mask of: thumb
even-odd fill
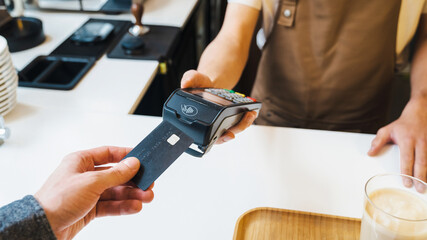
[[[209,77],[195,70],[190,70],[186,72],[185,72],[182,78],[181,83],[181,88],[188,88],[207,87],[213,87],[213,84]]]
[[[379,153],[379,152],[383,146],[392,140],[390,136],[390,129],[389,127],[386,127],[382,128],[378,131],[376,136],[372,141],[370,150],[368,151],[368,155],[373,156]]]
[[[135,176],[138,171],[140,167],[140,163],[138,159],[134,157],[129,157],[116,164],[116,165],[106,170],[100,171],[99,173],[101,176],[99,180],[101,181],[104,189],[106,189],[123,184],[128,182]]]

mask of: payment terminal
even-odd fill
[[[163,109],[163,121],[124,158],[133,157],[138,158],[141,164],[140,170],[132,180],[136,184],[145,191],[183,152],[197,157],[201,157],[208,152],[218,138],[228,129],[238,123],[246,112],[251,111],[259,111],[261,107],[261,103],[252,98],[240,93],[225,89],[207,88],[194,88],[190,89],[178,89],[174,91],[165,103]]]

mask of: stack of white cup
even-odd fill
[[[4,116],[12,110],[15,106],[17,102],[17,96],[18,76],[16,71],[13,65],[6,39],[0,35],[0,116]]]

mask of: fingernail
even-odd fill
[[[416,181],[415,186],[416,189],[419,193],[424,194],[426,193],[426,186],[424,184],[417,182]]]
[[[403,179],[403,183],[405,187],[410,188],[413,186],[413,181],[410,179],[406,177]]]
[[[232,137],[230,136],[226,136],[223,138],[224,142],[227,142],[235,138]]]
[[[133,157],[130,157],[128,158],[123,161],[125,165],[126,164],[129,168],[133,169],[135,169],[139,168],[139,160],[137,158]]]
[[[253,114],[252,115],[254,120],[257,118],[258,114],[257,112],[253,112]]]

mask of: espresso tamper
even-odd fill
[[[131,8],[131,12],[135,19],[135,23],[131,28],[130,26],[129,33],[132,35],[136,37],[138,37],[142,36],[150,31],[150,28],[142,25],[142,17],[144,9],[142,2],[133,2]]]

